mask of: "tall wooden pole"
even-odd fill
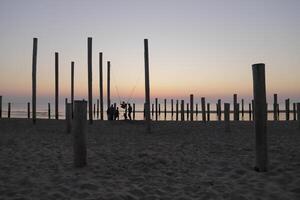
[[[158,98],[155,98],[155,119],[157,122],[158,118]]]
[[[266,96],[265,73],[265,65],[261,63],[260,64],[256,64],[252,65],[253,79],[253,83],[254,105],[255,112],[254,112],[256,139],[256,170],[259,171],[267,171],[268,169],[268,158],[267,135],[267,121]]]
[[[166,104],[167,106],[167,101],[168,100],[164,99],[164,120],[166,120],[167,109]]]
[[[73,141],[74,161],[74,166],[77,167],[84,167],[87,163],[87,155],[86,140],[86,136],[87,106],[87,102],[85,101],[74,101],[74,121],[73,136]]]
[[[33,49],[32,66],[32,116],[33,124],[37,123],[36,122],[36,81],[37,63],[37,50],[38,40],[37,38],[33,38]]]
[[[178,121],[178,114],[179,110],[178,112],[179,108],[179,103],[177,99],[176,102],[176,121]]]
[[[184,100],[181,100],[181,121],[184,121]]]
[[[55,119],[58,120],[59,118],[59,53],[57,52],[55,52]]]
[[[194,117],[193,119],[194,111],[194,98],[193,94],[190,94],[190,121],[193,121]]]
[[[103,117],[104,110],[103,109],[103,54],[101,51],[99,54],[99,87],[100,103],[100,120],[101,120],[105,119]]]
[[[150,115],[150,86],[149,69],[149,60],[148,43],[148,39],[144,39],[144,55],[145,73],[145,118],[147,122],[147,130],[149,134],[151,130],[151,126],[150,121],[151,120]]]
[[[93,122],[93,104],[92,83],[92,38],[90,37],[88,37],[88,42],[87,46],[88,50],[88,94],[89,112],[89,121],[91,125]]]
[[[107,61],[107,109],[109,108],[111,103],[110,100],[110,61]]]
[[[71,64],[71,116],[73,119],[74,111],[74,61],[72,61]]]

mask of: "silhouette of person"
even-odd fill
[[[115,111],[115,120],[119,120],[119,108],[117,107]]]
[[[130,104],[128,104],[128,114],[129,120],[132,120],[131,115],[132,112],[132,108]]]
[[[125,108],[124,114],[123,115],[125,120],[127,120],[127,105],[126,103],[124,108]]]
[[[108,107],[106,113],[107,111],[107,119],[110,120],[111,116],[110,117],[111,113],[111,107]]]

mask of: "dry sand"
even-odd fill
[[[300,134],[294,121],[286,122],[268,122],[269,144],[270,170],[266,173],[259,173],[253,170],[254,164],[254,139],[253,124],[249,122],[238,122],[232,123],[232,133],[224,133],[224,123],[214,122],[204,124],[200,122],[153,122],[151,135],[145,134],[145,128],[143,122],[115,121],[95,122],[92,126],[88,124],[88,166],[81,169],[73,168],[72,135],[65,133],[65,121],[45,120],[38,120],[36,126],[24,119],[1,119],[0,124],[0,199],[8,200],[13,199],[101,199],[233,199],[248,199],[300,199]]]

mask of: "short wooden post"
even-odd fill
[[[293,120],[296,120],[296,113],[297,115],[296,109],[297,111],[296,107],[296,103],[293,103]]]
[[[237,121],[238,119],[237,113],[237,109],[236,104],[237,106],[237,94],[234,94],[233,97],[233,109],[234,117],[234,121]]]
[[[225,128],[225,132],[230,132],[230,104],[228,103],[224,103],[224,114]]]
[[[300,103],[297,103],[297,113],[298,127],[300,131]]]
[[[77,167],[84,167],[87,163],[87,157],[86,138],[86,134],[87,114],[87,102],[85,101],[76,101],[75,99],[74,104],[74,121],[73,136],[73,140],[74,160],[74,166]]]
[[[71,132],[71,128],[72,114],[72,103],[67,103],[66,106],[66,132],[69,133]]]
[[[276,122],[278,119],[278,117],[277,112],[278,114],[277,107],[278,109],[277,104],[278,104],[277,99],[277,94],[274,94],[274,98],[273,109],[273,118]]]
[[[97,119],[99,119],[99,99],[97,99]]]
[[[197,117],[198,115],[198,103],[196,103],[196,111],[195,112]]]
[[[194,117],[193,119],[194,111],[194,97],[192,93],[190,96],[190,121],[193,121]]]
[[[48,103],[48,119],[51,119],[51,112],[50,103]]]
[[[159,111],[159,118],[161,114],[161,105],[160,107],[161,104],[160,103],[158,104],[159,108],[158,113]]]
[[[210,103],[207,103],[207,121],[210,121]]]
[[[286,120],[289,121],[290,119],[290,100],[288,99],[286,99],[285,102],[286,117]]]
[[[261,63],[260,64],[256,64],[252,65],[253,79],[253,83],[254,105],[255,112],[254,112],[256,139],[256,164],[255,169],[258,171],[267,171],[268,169],[268,158],[267,135],[267,125],[266,100],[266,96],[265,73],[265,65]]]
[[[189,109],[189,103],[186,104],[186,109],[187,121],[189,120],[189,112],[190,114]]]
[[[135,120],[135,103],[133,103],[133,120]],[[144,106],[145,108],[145,105]],[[144,115],[145,115],[145,114],[144,113]]]
[[[167,110],[167,101],[168,100],[164,99],[164,120],[166,120]]]
[[[11,103],[9,101],[8,106],[8,118],[10,118],[11,114]]]
[[[179,117],[178,118],[179,112],[179,103],[177,99],[176,101],[176,121],[178,121]]]
[[[184,121],[184,100],[181,100],[181,121]]]
[[[94,102],[93,109],[93,117],[97,116],[96,115],[96,104]]]
[[[59,56],[58,52],[55,52],[55,119],[58,120],[59,118]]]
[[[279,121],[280,119],[280,106],[278,102],[277,107],[277,117]]]
[[[27,118],[30,119],[30,102],[28,102],[27,105]]]
[[[155,98],[155,119],[157,122],[158,118],[158,98]]]
[[[218,99],[218,114],[217,112],[218,116],[218,120],[221,121],[222,112],[221,105],[221,99]]]
[[[103,103],[104,105],[103,100],[103,54],[101,51],[99,54],[99,87],[100,103],[100,120],[103,120],[104,118],[104,110]]]
[[[72,117],[73,119],[74,112],[73,108],[74,110],[74,61],[72,61],[71,64],[71,105],[72,113]]]
[[[33,124],[37,123],[36,122],[36,80],[37,62],[37,50],[38,40],[37,38],[33,38],[33,46],[32,63],[32,116]],[[1,116],[1,111],[0,114]]]
[[[92,38],[90,37],[88,37],[87,45],[88,51],[88,55],[87,53],[88,59],[88,95],[89,113],[89,121],[91,125],[93,122],[93,112],[92,114],[93,108],[93,101],[92,78]],[[95,109],[95,106],[94,107]],[[95,116],[95,113],[94,114]]]
[[[240,109],[239,111],[240,107],[240,104],[238,102],[236,105],[236,111],[237,119],[236,117],[237,121],[239,121],[239,117]]]
[[[174,110],[173,104],[174,104],[173,99],[171,99],[171,100],[171,115],[173,118]]]
[[[152,102],[152,118],[154,114],[154,104]]]
[[[244,99],[241,100],[242,106],[241,110],[242,114],[242,121],[244,118]]]
[[[2,96],[0,96],[0,120],[2,117]]]
[[[251,114],[252,116],[251,104],[250,102],[249,104],[249,111],[248,109],[249,115],[249,121],[253,120],[252,119],[252,117]]]
[[[202,121],[205,122],[206,122],[206,112],[205,108],[206,106],[205,101],[205,97],[202,97],[201,99],[202,113]]]

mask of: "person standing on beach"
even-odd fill
[[[127,120],[127,104],[125,104],[125,109],[124,107],[125,110],[123,116],[124,116],[124,120]]]
[[[115,111],[115,120],[119,120],[119,108],[117,107]]]
[[[132,112],[132,108],[130,104],[128,104],[128,114],[129,120],[132,120],[131,115]]]

